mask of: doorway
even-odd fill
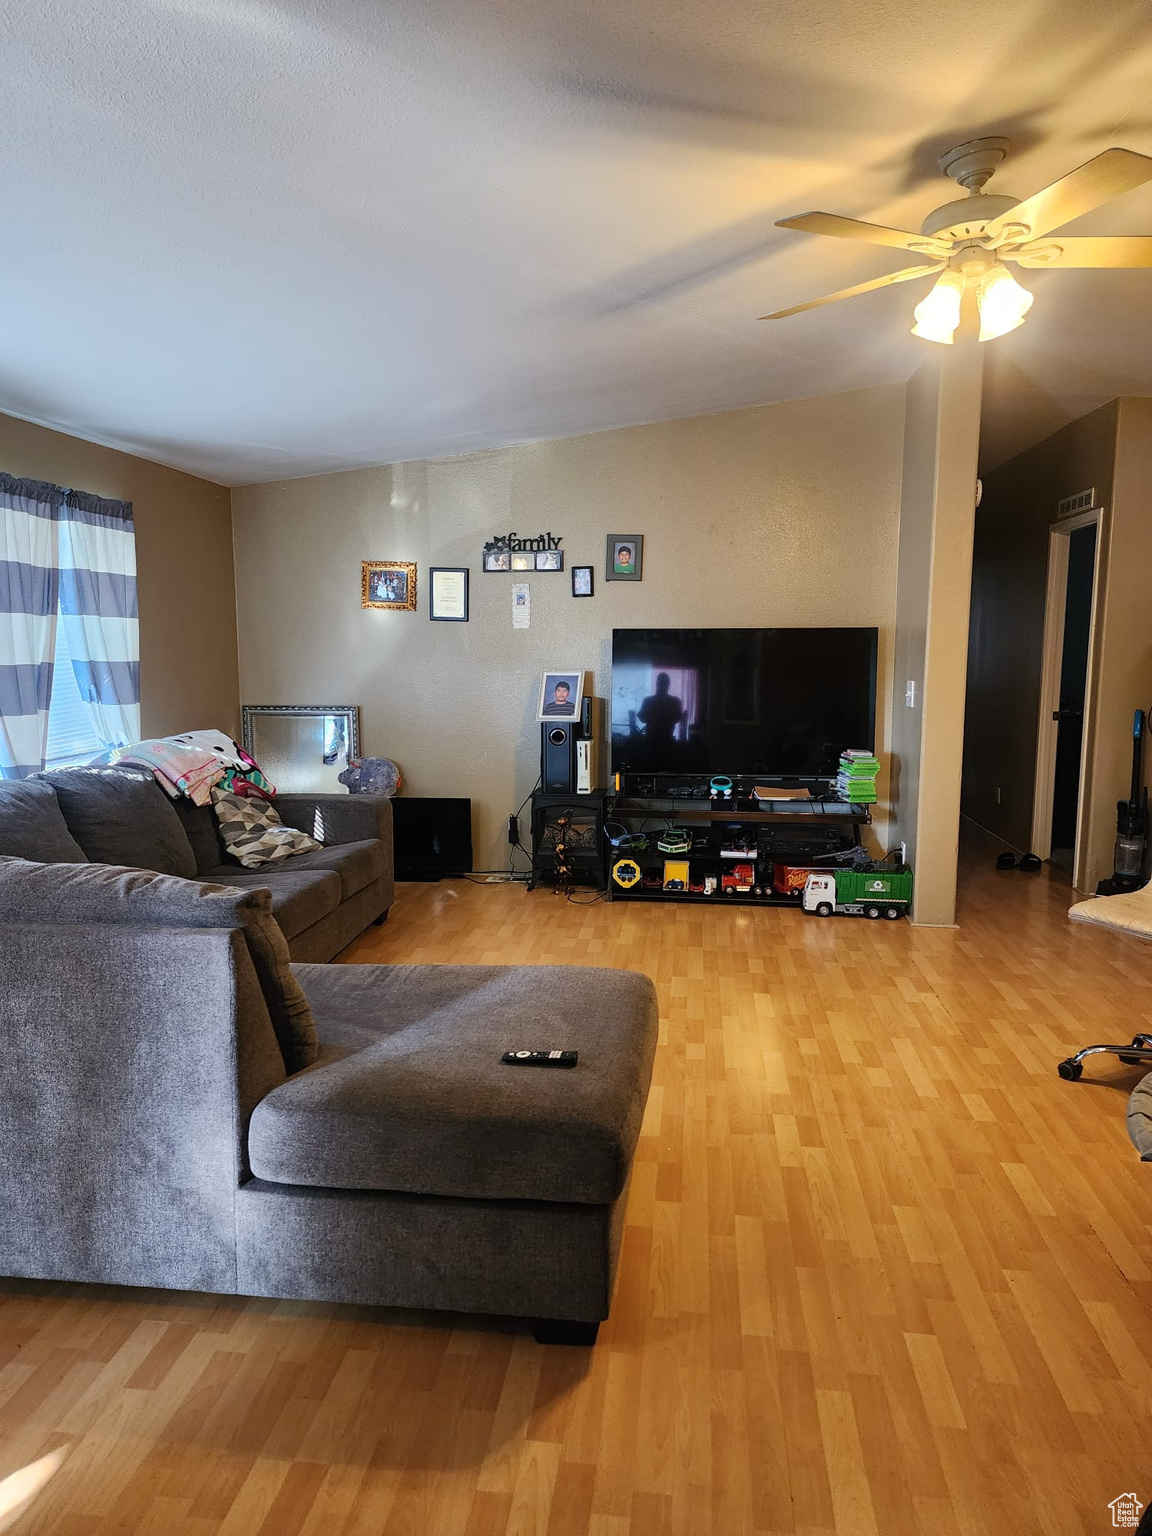
[[[1087,775],[1086,747],[1090,732],[1092,658],[1098,587],[1098,558],[1101,540],[1101,509],[1096,509],[1053,527],[1050,533],[1048,581],[1033,823],[1033,848],[1038,854],[1066,872],[1076,886],[1082,865],[1081,834]]]

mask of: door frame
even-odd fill
[[[1033,805],[1031,850],[1046,861],[1051,856],[1051,835],[1058,723],[1053,717],[1059,706],[1069,555],[1069,535],[1094,523],[1097,530],[1085,688],[1085,697],[1072,883],[1078,890],[1086,859],[1087,821],[1086,811],[1096,698],[1096,652],[1102,605],[1104,560],[1108,527],[1106,508],[1096,507],[1050,525]]]

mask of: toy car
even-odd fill
[[[681,854],[690,852],[692,845],[692,834],[687,828],[672,827],[667,829],[658,836],[657,847],[659,851],[671,854]]]
[[[809,874],[816,872],[809,866],[777,864],[773,868],[773,887],[776,893],[795,898],[798,902],[802,897]]]
[[[726,892],[734,894],[739,893],[747,893],[753,886],[755,879],[755,873],[754,866],[749,863],[738,863],[729,871],[725,871],[722,876],[721,883],[722,889]]]

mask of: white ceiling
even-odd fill
[[[757,324],[763,312],[908,264],[902,253],[775,230],[773,219],[815,207],[912,227],[955,189],[935,173],[934,158],[954,142],[984,132],[1008,132],[1019,150],[992,188],[1023,196],[1114,142],[1152,154],[1152,13],[1146,0],[968,0],[965,5],[867,0],[392,0],[12,0],[0,21],[5,69],[0,409],[233,484],[420,457],[841,390],[908,377],[928,346],[906,335],[919,286],[896,287],[787,321]],[[1119,392],[1152,393],[1152,272],[1041,273],[1033,311],[1022,331],[989,346],[987,453],[989,463]],[[1152,234],[1152,189],[1138,190],[1073,228]]]

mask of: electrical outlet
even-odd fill
[[[910,679],[906,681],[905,704],[907,708],[914,708],[916,705],[916,683],[914,679]]]
[[[903,865],[907,865],[907,849],[906,842],[902,840],[900,844],[900,858]]]

